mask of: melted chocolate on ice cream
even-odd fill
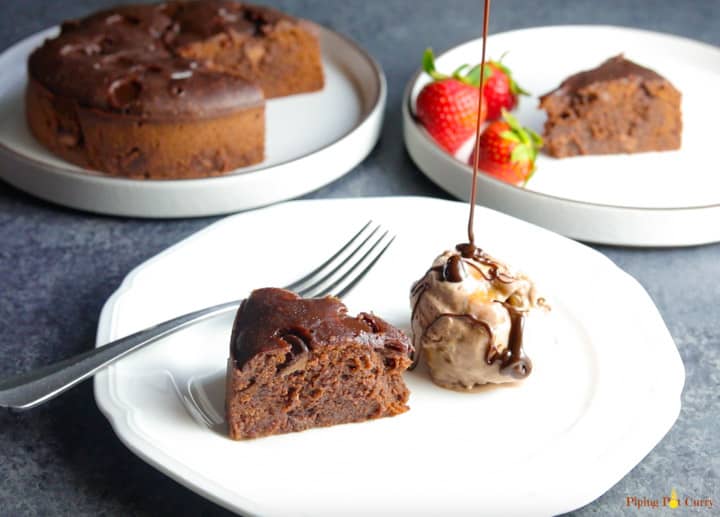
[[[498,264],[475,245],[474,226],[474,218],[478,169],[478,148],[483,112],[482,96],[480,94],[478,105],[478,119],[476,129],[476,136],[470,204],[467,230],[469,242],[457,244],[456,248],[458,255],[451,255],[443,266],[434,266],[412,287],[412,295],[417,297],[410,316],[413,319],[422,298],[428,287],[424,280],[429,273],[438,274],[443,281],[456,283],[461,282],[468,276],[467,267],[473,268],[488,282],[498,281],[504,283],[512,283],[515,279],[510,274],[499,270]],[[526,378],[533,368],[530,359],[525,355],[523,347],[523,336],[525,312],[505,302],[502,302],[508,311],[511,323],[511,329],[507,346],[501,353],[491,345],[488,349],[486,360],[489,365],[500,361],[500,373],[518,379]],[[490,0],[484,0],[482,53],[480,68],[480,85],[485,82],[486,43],[488,31]],[[432,327],[439,319],[448,317],[465,319],[483,328],[489,335],[492,343],[492,330],[487,323],[479,320],[471,314],[454,314],[442,313],[428,327]],[[411,368],[415,367],[419,359],[421,351],[418,347],[414,354],[414,361]],[[487,270],[481,268],[479,264],[487,266]]]

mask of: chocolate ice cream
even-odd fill
[[[526,315],[532,309],[546,306],[544,299],[538,297],[533,282],[523,274],[515,272],[507,266],[481,250],[460,244],[457,251],[448,251],[439,256],[424,276],[413,285],[411,295],[413,340],[417,354],[422,354],[429,367],[433,381],[443,387],[465,390],[484,384],[514,382],[525,378],[532,372],[532,363],[523,350],[523,328]]]

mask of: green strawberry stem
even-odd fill
[[[422,64],[423,70],[432,78],[437,81],[448,78],[449,76],[439,73],[436,69],[435,64],[434,55],[431,48],[427,48],[423,53]]]
[[[446,79],[453,78],[471,86],[480,87],[480,66],[479,64],[469,69],[466,74],[461,73],[470,66],[465,64],[455,69],[451,75],[443,74],[436,69],[435,62],[435,58],[431,48],[427,48],[423,53],[422,62],[422,68],[433,80],[438,81]],[[530,93],[519,86],[514,80],[511,72],[509,68],[502,64],[502,60],[508,52],[505,52],[498,61],[489,61],[485,63],[484,78],[486,82],[493,73],[493,67],[499,69],[508,77],[511,93],[515,95],[530,95]]]
[[[452,76],[455,77],[460,76],[462,71],[470,66],[466,64],[464,64],[460,66],[453,71]]]
[[[477,66],[472,67],[466,75],[466,79],[474,86],[479,87],[480,85],[480,65],[475,65]],[[485,80],[487,80],[487,68],[486,70]]]
[[[530,173],[526,179],[525,184],[529,180],[535,170],[535,162],[539,149],[543,144],[542,138],[535,132],[520,125],[519,121],[511,114],[503,108],[502,113],[502,118],[508,124],[509,129],[501,133],[501,137],[517,144],[512,150],[510,158],[512,162],[529,162],[532,168]]]
[[[453,78],[465,84],[476,87],[479,87],[479,73],[475,72],[475,67],[468,72],[468,74],[463,75],[463,71],[470,66],[466,64],[462,65],[453,71],[452,75],[446,75],[436,70],[434,55],[432,49],[428,48],[423,52],[422,65],[423,70],[434,80],[437,81]],[[473,78],[477,75],[477,79]]]

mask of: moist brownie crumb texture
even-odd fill
[[[401,374],[410,364],[411,345],[404,333],[374,315],[362,313],[356,317],[347,315],[345,306],[336,298],[302,299],[293,293],[278,289],[261,289],[253,292],[239,309],[233,329],[227,373],[226,411],[230,438],[238,440],[396,415],[407,411],[408,391]]]
[[[81,166],[123,177],[165,179],[211,176],[260,162],[264,157],[264,99],[318,90],[324,86],[319,44],[313,24],[267,8],[230,1],[201,1],[125,6],[100,12],[78,21],[65,22],[58,37],[50,39],[32,53],[28,63],[29,82],[26,94],[26,114],[31,131],[42,144],[64,159]]]
[[[578,155],[593,154],[630,153],[679,149],[681,142],[682,125],[681,108],[681,93],[667,80],[655,72],[630,61],[619,55],[608,60],[595,69],[584,71],[567,78],[557,89],[541,97],[540,106],[548,113],[544,129],[544,147],[549,154],[558,158]]]

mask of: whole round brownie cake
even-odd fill
[[[47,41],[29,57],[25,115],[32,133],[45,147],[69,162],[115,176],[139,179],[177,179],[213,176],[264,160],[264,98],[321,90],[324,81],[318,40],[313,25],[272,9],[226,0],[198,0],[118,7],[63,24],[60,35]]]

